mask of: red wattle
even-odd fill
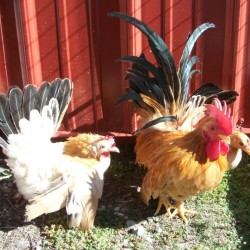
[[[219,158],[220,154],[223,155],[227,154],[229,150],[229,146],[228,145],[225,141],[219,140],[212,140],[208,142],[206,149],[206,153],[208,157],[211,161],[213,161]]]
[[[229,145],[224,141],[220,141],[220,151],[223,156],[227,154],[229,150]]]
[[[220,154],[220,148],[219,144],[220,145],[219,141],[215,140],[212,140],[208,142],[206,149],[206,153],[208,157],[211,161],[213,161],[217,159],[218,159],[218,158]]]

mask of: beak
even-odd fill
[[[244,152],[246,152],[250,157],[250,146],[249,146],[247,147],[246,147],[245,151],[243,148]]]
[[[229,145],[231,142],[230,137],[228,136],[222,135],[224,134],[219,134],[218,137],[222,140],[228,143]]]
[[[108,151],[113,152],[120,153],[120,150],[116,147],[115,146],[109,149],[111,150]]]

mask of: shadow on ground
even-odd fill
[[[250,163],[250,158],[245,155],[239,167],[231,171],[229,177],[229,189],[227,197],[228,198],[230,210],[232,211],[236,224],[236,229],[238,234],[241,239],[242,243],[241,245],[241,249],[250,249],[250,166],[247,165]]]

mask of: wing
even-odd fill
[[[44,190],[39,189],[36,194],[33,195],[32,199],[29,199],[29,203],[26,207],[26,220],[29,221],[43,214],[51,213],[57,211],[66,206],[69,227],[76,227],[87,230],[93,227],[97,207],[99,198],[101,197],[103,185],[103,177],[100,177],[98,173],[88,168],[85,164],[87,160],[82,160],[76,157],[63,156],[61,161],[52,170],[57,173]]]
[[[32,110],[30,113],[30,119],[23,118],[19,121],[20,133],[16,134],[10,134],[8,137],[8,145],[3,151],[7,157],[6,161],[14,175],[19,192],[28,200],[32,199],[34,195],[47,189],[51,182],[57,177],[60,168],[57,166],[61,164],[63,152],[63,143],[52,143],[50,139],[54,132],[57,122],[54,121],[54,117],[59,115],[53,115],[53,112],[57,113],[59,111],[54,111],[55,107],[54,107],[53,98],[50,103],[44,107],[40,115],[37,110]]]
[[[26,205],[26,210],[25,215],[26,221],[30,221],[38,217],[43,214],[46,214],[58,211],[62,208],[65,207],[69,184],[69,178],[65,178],[59,177],[58,178],[51,182],[47,190],[40,194],[35,195],[33,199],[28,202],[30,203]]]

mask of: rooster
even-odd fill
[[[196,41],[201,34],[208,29],[215,28],[214,24],[205,23],[196,28],[187,41],[177,70],[172,56],[167,46],[158,34],[143,22],[126,14],[113,12],[107,15],[122,19],[138,28],[148,39],[150,48],[157,62],[157,66],[147,60],[144,54],[138,56],[124,56],[119,60],[132,63],[132,68],[127,69],[125,79],[129,81],[129,88],[126,94],[117,101],[117,105],[126,100],[131,101],[139,118],[138,124],[139,128],[136,132],[136,142],[135,149],[137,162],[148,170],[141,187],[141,197],[144,203],[148,205],[150,198],[159,198],[156,214],[163,204],[171,218],[177,214],[187,223],[186,213],[193,212],[184,208],[184,201],[188,198],[201,192],[216,188],[220,182],[224,174],[228,170],[231,159],[227,159],[227,155],[233,130],[232,119],[228,105],[236,100],[238,93],[234,91],[221,90],[216,84],[210,83],[204,84],[189,96],[189,86],[192,76],[201,72],[193,68],[200,59],[195,56],[190,56],[191,52]]]
[[[44,82],[38,90],[34,85],[26,85],[23,92],[17,87],[10,87],[8,95],[0,94],[0,128],[7,138],[7,141],[1,138],[0,142],[3,152],[6,156],[6,162],[13,174],[18,190],[28,202],[26,206],[26,222],[34,219],[43,214],[51,213],[57,211],[62,208],[66,207],[68,223],[69,227],[76,227],[85,230],[92,229],[99,200],[101,198],[103,189],[104,173],[110,165],[110,152],[119,152],[113,137],[94,134],[80,134],[75,137],[68,138],[65,142],[52,143],[51,138],[55,133],[59,127],[70,101],[73,89],[73,83],[68,79],[55,79],[52,83]]]

